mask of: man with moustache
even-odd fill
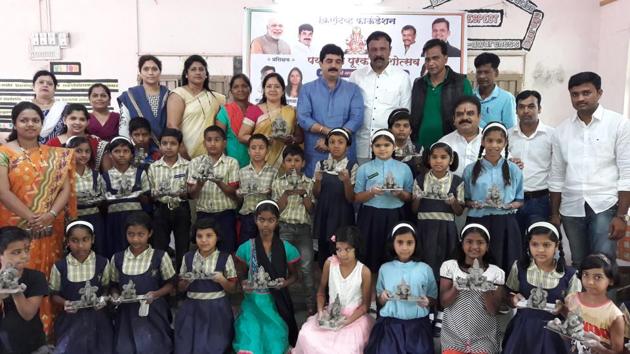
[[[360,88],[355,84],[341,78],[344,54],[341,48],[333,44],[327,44],[320,50],[319,63],[321,71],[321,77],[303,85],[298,98],[297,111],[298,123],[305,133],[304,147],[306,162],[305,173],[309,178],[313,176],[316,162],[328,158],[328,149],[325,143],[325,137],[333,128],[342,127],[352,134],[360,128],[363,122],[364,109],[363,100]],[[350,161],[356,160],[355,143],[348,148],[348,157]]]
[[[481,103],[477,97],[471,95],[469,96],[462,96],[455,102],[453,112],[453,119],[456,130],[442,137],[439,141],[449,144],[453,150],[458,154],[459,162],[457,170],[453,173],[461,177],[465,167],[477,160],[482,138],[481,129],[479,126]]]
[[[614,264],[616,256],[617,241],[625,235],[628,220],[627,215],[630,201],[630,123],[627,118],[618,113],[606,109],[598,103],[603,93],[601,86],[601,76],[592,72],[582,72],[572,76],[569,80],[568,87],[572,104],[576,111],[574,115],[557,126],[553,138],[553,152],[549,184],[551,207],[551,222],[558,226],[562,223],[570,245],[573,266],[579,266],[586,255],[594,253],[605,253]]]
[[[273,17],[269,19],[267,26],[267,32],[265,35],[255,38],[252,42],[250,48],[250,54],[292,54],[288,43],[279,38],[283,35],[283,24],[277,19]]]
[[[525,201],[523,206],[518,210],[517,217],[520,229],[524,233],[531,224],[540,221],[547,221],[550,215],[549,184],[549,173],[551,169],[553,128],[539,120],[539,115],[541,111],[541,96],[539,92],[531,90],[526,90],[519,93],[516,98],[516,113],[518,117],[518,124],[509,130],[508,138],[509,144],[509,152],[511,157],[522,161],[523,182]]]
[[[358,162],[362,164],[371,160],[371,146],[370,139],[373,133],[380,129],[388,129],[388,117],[393,110],[399,108],[410,108],[411,86],[408,74],[401,69],[389,64],[389,58],[391,51],[391,38],[386,32],[376,31],[369,35],[366,41],[370,65],[354,71],[350,77],[350,81],[356,83],[360,88],[363,96],[364,110],[363,124],[357,133],[355,142]]]
[[[427,73],[414,81],[411,97],[412,134],[411,136],[413,143],[426,149],[443,136],[452,132],[455,128],[453,124],[453,109],[458,98],[465,95],[472,95],[472,87],[465,75],[456,73],[446,64],[448,59],[446,42],[439,39],[431,39],[424,44],[423,51]]]
[[[402,41],[404,46],[404,49],[402,57],[407,58],[421,58],[421,49],[419,45],[420,44],[416,44],[416,30],[414,26],[410,25],[404,25],[401,30]]]
[[[313,26],[309,24],[301,24],[298,29],[298,41],[293,47],[291,52],[295,55],[299,55],[307,57],[313,55],[311,46],[313,33],[314,31]]]

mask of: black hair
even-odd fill
[[[148,61],[153,61],[161,72],[162,68],[162,63],[156,56],[152,55],[143,55],[139,57],[138,62],[138,70],[141,71],[144,64]]]
[[[458,97],[458,98],[453,105],[453,116],[455,116],[456,111],[457,107],[464,103],[469,103],[475,105],[477,108],[477,114],[480,115],[481,113],[481,104],[480,99],[473,95],[465,95]]]
[[[335,136],[340,136],[344,138],[347,142],[347,147],[351,146],[352,142],[351,134],[345,129],[341,127],[337,128],[335,128],[330,131],[329,132],[326,136],[324,141],[326,146],[328,146],[329,140],[330,137],[334,135]],[[336,129],[343,129],[347,134],[347,136],[343,134],[344,133],[337,131],[333,131]]]
[[[450,25],[449,21],[442,17],[436,19],[432,22],[432,26],[439,23],[445,23],[447,27],[448,30],[450,30]]]
[[[182,86],[186,86],[188,83],[187,72],[190,68],[195,62],[202,64],[205,69],[206,73],[206,77],[204,81],[202,86],[214,96],[213,90],[210,89],[209,82],[209,74],[208,67],[207,63],[205,59],[199,55],[194,54],[188,57],[184,63],[184,68],[182,72],[181,80]]]
[[[376,138],[373,138],[373,136],[377,133],[381,131],[385,131],[389,132],[389,130],[384,128],[380,129],[379,129],[373,133],[371,138],[370,141],[370,146],[373,145],[376,139],[384,138],[391,142],[393,144],[395,144],[395,141],[388,135],[380,135]]]
[[[86,136],[74,136],[70,138],[69,139],[69,143],[67,140],[63,147],[68,148],[74,149],[81,145],[82,144],[87,144],[90,150],[91,151],[92,151],[92,147],[89,140]],[[92,154],[90,154],[90,158],[89,158],[88,162],[92,162]]]
[[[570,77],[568,84],[569,91],[573,87],[578,86],[584,84],[590,83],[594,85],[598,92],[601,88],[601,77],[597,73],[591,72],[580,72]]]
[[[34,75],[32,80],[32,84],[34,85],[39,77],[44,76],[50,76],[53,82],[55,88],[57,87],[58,83],[58,81],[55,75],[51,72],[47,70],[38,70]]]
[[[171,137],[175,138],[178,142],[180,144],[181,144],[183,139],[183,135],[181,131],[177,129],[173,128],[165,128],[162,133],[161,138],[160,136],[160,141],[165,137]]]
[[[384,38],[389,44],[391,48],[391,44],[392,40],[391,38],[388,34],[382,31],[374,31],[367,37],[366,42],[366,46],[369,47],[369,43],[373,40],[378,40]]]
[[[350,244],[355,250],[355,256],[358,260],[363,253],[364,255],[363,243],[361,238],[361,234],[360,230],[357,226],[349,225],[338,227],[335,233],[335,242],[332,242],[332,254],[337,253],[335,247],[337,242],[342,242]]]
[[[436,142],[430,146],[430,148],[423,151],[422,160],[423,166],[429,170],[431,169],[430,162],[430,158],[434,150],[439,149],[444,149],[451,159],[451,163],[449,165],[449,169],[451,172],[456,171],[459,164],[459,158],[457,152],[453,150],[451,146],[443,142]]]
[[[285,147],[285,148],[282,153],[283,161],[288,156],[300,156],[304,161],[305,159],[304,151],[299,145],[295,144],[290,144]]]
[[[392,129],[394,123],[400,120],[405,120],[409,121],[410,124],[412,119],[410,112],[407,108],[398,108],[393,110],[392,110],[389,115],[387,122],[388,122],[388,129]]]
[[[34,110],[38,115],[42,124],[44,120],[44,115],[40,107],[33,103],[28,101],[22,101],[17,104],[12,108],[11,115],[12,125],[12,129],[9,135],[6,139],[7,142],[13,141],[17,139],[17,131],[15,127],[18,116],[24,111],[30,109]]]
[[[556,271],[561,274],[565,272],[566,266],[566,262],[563,249],[561,236],[559,237],[552,231],[546,227],[539,226],[534,228],[526,234],[526,238],[525,243],[526,247],[526,252],[521,257],[518,261],[517,264],[519,271],[526,271],[532,261],[531,254],[529,248],[529,243],[534,235],[544,235],[548,237],[550,241],[551,241],[557,245],[559,253],[559,258],[556,263]]]
[[[146,228],[150,233],[153,229],[152,218],[146,212],[142,211],[133,211],[129,213],[126,219],[124,227],[125,233],[130,226],[142,226]]]
[[[526,99],[532,96],[536,98],[538,107],[541,107],[541,102],[542,98],[540,93],[538,91],[532,90],[525,90],[521,92],[516,96],[515,100],[518,106],[518,102],[522,100]]]
[[[111,91],[107,85],[100,83],[96,83],[92,85],[91,85],[88,90],[88,98],[90,97],[92,93],[95,88],[101,88],[106,92],[107,96],[111,99]]]
[[[402,27],[401,32],[401,33],[408,30],[412,30],[415,36],[416,32],[416,28],[414,26],[410,25],[406,25]]]
[[[303,74],[301,70],[297,67],[293,67],[289,72],[287,76],[287,78],[286,93],[290,93],[293,87],[290,77],[292,72],[295,71],[299,72],[300,77],[300,81],[297,86],[298,93],[299,93],[303,84],[302,85],[303,78]]]
[[[271,212],[277,218],[279,218],[280,214],[280,212],[277,206],[269,202],[265,202],[267,203],[263,203],[256,207],[255,212],[255,216],[259,216],[262,212],[267,211]]]
[[[0,254],[3,254],[11,243],[19,241],[30,240],[31,239],[28,233],[24,230],[15,226],[6,226],[0,228]]]
[[[447,56],[448,50],[448,48],[447,43],[439,39],[429,39],[424,45],[422,51],[422,55],[425,55],[428,50],[435,47],[439,46],[441,50],[442,55],[443,55]]]
[[[301,34],[302,31],[309,31],[314,32],[314,30],[313,26],[307,23],[305,24],[303,24],[298,27],[298,34]]]
[[[422,256],[420,250],[420,245],[415,228],[410,224],[411,228],[406,226],[401,227],[396,230],[388,239],[386,245],[386,254],[389,260],[397,260],[398,256],[395,251],[394,243],[397,236],[409,233],[411,233],[415,241],[414,251],[409,259],[412,261],[418,262],[422,261]]]
[[[82,229],[86,231],[91,235],[91,236],[93,240],[95,236],[94,231],[87,226],[83,224],[76,224],[71,227],[66,231],[65,236],[67,238],[69,238],[73,230],[78,229]]]
[[[493,69],[498,70],[499,65],[500,63],[500,59],[496,54],[488,52],[484,52],[480,54],[474,59],[474,64],[475,68],[478,68],[483,65],[490,64]]]
[[[319,57],[320,63],[324,61],[324,59],[328,54],[340,56],[343,61],[344,57],[344,53],[342,49],[336,45],[334,44],[325,44],[320,51]]]
[[[283,93],[281,96],[281,103],[283,106],[287,105],[287,101],[284,93],[286,92],[286,86],[284,80],[281,75],[275,72],[274,72],[265,76],[262,82],[262,87],[263,91],[261,100],[258,102],[261,104],[267,102],[267,99],[265,95],[264,90],[265,86],[269,79],[274,78],[276,78],[282,88]]]
[[[490,264],[494,264],[495,261],[489,246],[490,242],[488,236],[484,230],[480,228],[476,227],[470,227],[465,231],[453,253],[452,259],[455,259],[461,268],[466,268],[472,265],[466,264],[466,255],[463,250],[463,241],[468,235],[472,233],[476,233],[482,235],[486,241],[488,245],[486,252],[482,258],[482,262],[484,263],[484,267],[488,267]]]
[[[225,131],[220,127],[217,125],[213,125],[206,127],[203,133],[204,139],[205,140],[206,135],[211,132],[215,132],[219,134],[222,138],[224,140],[228,139],[227,138]]]
[[[217,220],[213,217],[203,217],[205,218],[197,219],[196,221],[192,226],[192,231],[191,235],[193,240],[196,240],[196,235],[199,230],[210,229],[214,230],[214,231],[217,236],[217,240],[216,247],[220,244],[222,240],[221,236],[221,229],[220,225]]]
[[[506,145],[504,149],[505,153],[505,156],[502,168],[503,181],[506,186],[511,184],[510,176],[508,159],[509,149],[509,143],[506,131],[502,128],[495,126],[483,129],[482,141],[488,133],[495,131],[500,131],[503,135],[506,141]],[[484,148],[483,143],[481,143],[477,161],[474,164],[472,172],[472,185],[476,184],[476,182],[483,168],[481,160],[482,160]]]
[[[270,146],[270,142],[268,138],[264,134],[258,133],[254,133],[256,134],[252,134],[248,140],[248,148],[249,146],[253,140],[262,140],[268,148]]]
[[[236,81],[236,80],[240,79],[244,81],[247,85],[249,88],[251,92],[252,88],[252,85],[250,80],[247,75],[246,75],[243,73],[239,73],[232,76],[231,80],[230,78],[229,87],[230,91],[233,87]]]
[[[134,146],[133,145],[128,139],[128,138],[113,140],[116,138],[112,138],[112,139],[107,146],[107,151],[111,153],[115,148],[122,145],[126,146],[130,149],[132,154],[134,154],[135,150]]]
[[[64,119],[73,112],[77,111],[81,112],[85,115],[86,121],[89,121],[90,117],[89,113],[87,109],[83,104],[77,103],[70,103],[65,106],[65,107],[62,113],[62,119]],[[68,128],[65,124],[64,125],[61,131],[62,134],[67,132]],[[85,130],[87,131],[87,124]]]
[[[598,253],[594,254],[591,254],[585,257],[581,263],[580,268],[578,272],[578,278],[581,280],[584,271],[592,269],[602,268],[606,277],[612,282],[609,284],[609,288],[613,286],[618,283],[618,276],[616,263],[612,262],[610,257],[602,253]]]
[[[274,66],[266,65],[262,67],[260,71],[261,75],[262,75],[267,71],[272,70],[274,73],[275,71],[276,70]]]
[[[130,119],[128,130],[130,135],[137,130],[142,129],[143,129],[147,130],[150,135],[152,131],[150,123],[146,118],[142,117],[132,117],[132,119]]]

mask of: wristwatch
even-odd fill
[[[626,222],[626,223],[630,222],[630,214],[620,214],[616,215],[616,217],[620,218]]]

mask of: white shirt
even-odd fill
[[[388,128],[388,122],[389,115],[394,109],[401,108],[410,108],[411,96],[411,83],[408,75],[405,71],[390,64],[383,71],[380,75],[375,73],[370,65],[354,71],[351,75],[350,81],[357,84],[360,88],[363,96],[365,109],[364,116],[364,122],[361,128],[356,132],[356,149],[358,158],[369,158],[371,149],[370,139],[372,134],[379,129]]]
[[[509,145],[509,152],[511,157],[521,159],[524,165],[522,170],[523,174],[524,191],[529,192],[538,191],[548,189],[548,180],[551,167],[552,149],[552,137],[555,129],[539,121],[535,132],[529,137],[522,133],[518,124],[509,130],[509,135],[508,139]]]
[[[597,213],[607,210],[616,204],[618,200],[618,191],[630,191],[630,121],[617,113],[603,108],[601,103],[595,112],[589,125],[585,125],[583,121],[578,118],[577,113],[563,122],[556,128],[553,140],[553,152],[549,188],[551,192],[562,192],[560,212],[564,216],[581,217],[585,216],[584,204],[585,202]]]
[[[417,42],[411,44],[405,53],[405,49],[404,45],[403,45],[401,58],[412,58],[414,59],[423,57],[422,56],[422,45]]]
[[[294,44],[291,49],[291,53],[295,56],[302,56],[304,57],[319,56],[314,54],[312,49],[301,42],[297,41],[299,42],[294,43]]]
[[[439,141],[449,144],[453,150],[458,154],[459,161],[457,170],[453,172],[455,174],[461,177],[466,166],[477,161],[481,144],[482,137],[481,128],[479,128],[479,133],[469,142],[456,130],[442,137]]]

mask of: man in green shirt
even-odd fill
[[[439,39],[431,39],[424,44],[423,53],[427,74],[416,79],[413,84],[411,101],[412,131],[411,140],[418,146],[422,146],[426,149],[445,135],[455,130],[452,113],[454,102],[462,95],[472,95],[472,87],[465,75],[454,72],[450,67],[446,65],[448,59],[447,52],[448,48],[447,43]]]

